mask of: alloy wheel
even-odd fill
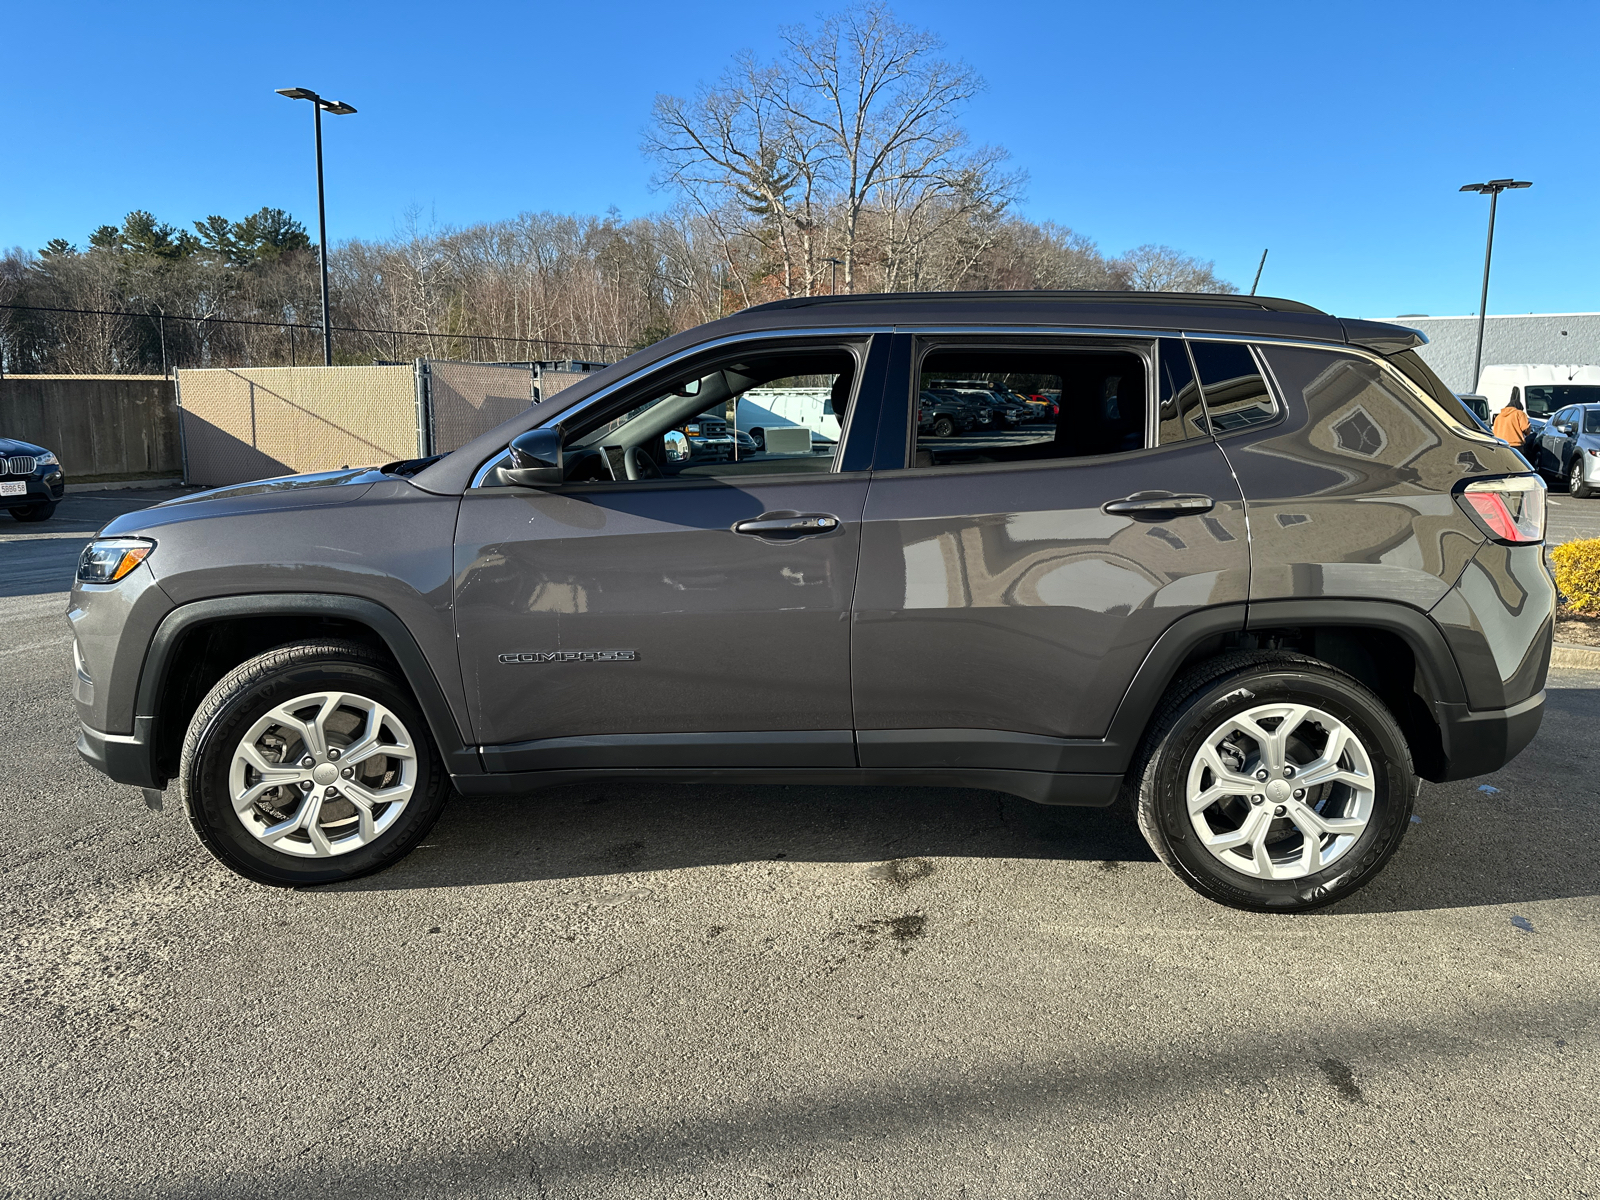
[[[229,769],[229,795],[235,815],[254,838],[278,852],[303,857],[334,857],[370,845],[396,823],[417,786],[417,752],[411,735],[395,714],[374,700],[342,690],[305,694],[273,708],[252,725],[236,746]]]
[[[1261,879],[1297,879],[1321,871],[1345,855],[1364,832],[1373,814],[1376,786],[1371,755],[1353,730],[1329,713],[1305,704],[1281,703],[1256,706],[1227,718],[1203,739],[1189,767],[1186,790],[1187,811],[1194,833],[1212,856],[1235,872]]]

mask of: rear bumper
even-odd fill
[[[87,764],[119,783],[160,790],[165,788],[167,780],[157,775],[154,765],[152,738],[153,717],[135,717],[133,734],[108,734],[85,725],[81,726],[77,746],[80,756]]]
[[[1474,711],[1463,704],[1435,703],[1434,708],[1440,731],[1445,769],[1440,781],[1464,779],[1497,771],[1515,758],[1534,738],[1542,721],[1546,693],[1541,690],[1530,698],[1508,708]]]

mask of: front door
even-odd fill
[[[867,472],[841,470],[851,437],[870,438],[881,371],[869,370],[870,344],[757,343],[676,369],[566,422],[565,483],[545,488],[506,486],[494,470],[463,497],[456,544],[456,616],[463,671],[486,764],[491,771],[577,767],[852,766],[848,615],[855,582]],[[741,400],[758,403],[764,389],[811,397],[818,409],[846,413],[844,438],[769,437],[770,451],[743,440],[736,451],[698,435],[713,422],[738,418]]]
[[[930,766],[1071,771],[1062,740],[1102,738],[1141,661],[1164,629],[1195,609],[1243,602],[1247,597],[1249,556],[1242,495],[1209,429],[1183,341],[1040,339],[999,342],[922,337],[904,356],[916,388],[907,395],[892,386],[883,403],[885,428],[901,402],[929,394],[1060,395],[1060,412],[1010,429],[911,429],[907,465],[875,474],[864,513],[853,652],[856,718],[862,767]]]

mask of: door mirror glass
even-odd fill
[[[513,439],[509,446],[510,466],[500,470],[507,483],[523,486],[547,486],[561,483],[563,478],[562,451],[562,435],[559,429],[543,428],[524,432]]]
[[[663,434],[664,451],[667,461],[671,463],[683,463],[689,461],[692,455],[691,447],[688,439],[682,431],[676,430],[670,430]]]

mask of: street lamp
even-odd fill
[[[832,275],[830,287],[830,295],[836,294],[837,290],[837,274],[838,266],[842,264],[842,260],[838,258],[829,258],[822,260],[832,265]]]
[[[1462,186],[1459,191],[1491,195],[1491,201],[1474,364],[1471,388],[1477,390],[1481,366],[1482,348],[1485,328],[1487,296],[1488,292],[1496,210],[1498,195],[1505,190],[1528,188],[1532,186],[1531,181],[1520,181],[1512,179],[1498,179],[1480,183],[1473,183]]]
[[[332,366],[332,352],[328,285],[327,242],[324,195],[321,116],[324,111],[334,115],[353,115],[357,110],[349,104],[324,99],[312,90],[304,88],[276,89],[279,94],[291,99],[312,101],[315,115],[315,133],[318,201],[319,251],[321,274],[321,301],[324,351],[324,366]]]

